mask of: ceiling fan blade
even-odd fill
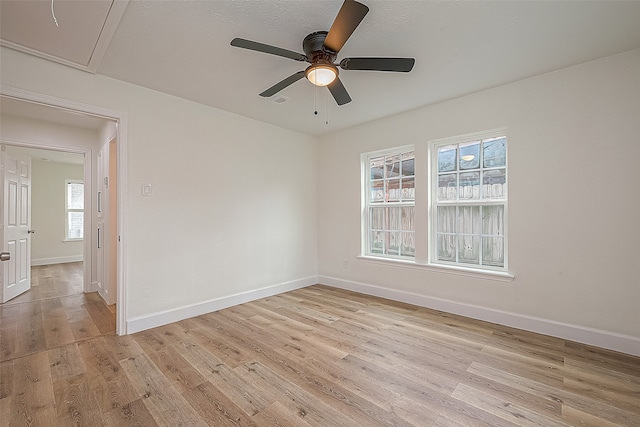
[[[337,77],[332,83],[327,86],[332,95],[339,106],[348,103],[352,100],[343,84],[340,79]]]
[[[328,33],[324,42],[324,47],[331,51],[336,53],[340,51],[346,42],[368,12],[369,8],[365,5],[353,0],[345,0]]]
[[[361,70],[380,71],[403,72],[408,72],[412,70],[415,62],[415,58],[386,58],[364,57],[359,58],[344,58],[340,63],[340,67],[345,70]]]
[[[278,83],[258,95],[265,97],[269,97],[274,95],[285,88],[306,76],[304,71],[300,71],[284,79]]]
[[[292,59],[298,61],[307,61],[307,57],[303,54],[285,49],[261,43],[244,39],[238,38],[234,38],[231,42],[231,46],[247,49],[270,54]]]

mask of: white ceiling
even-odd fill
[[[343,0],[305,1],[279,0],[257,1],[167,1],[133,0],[127,5],[102,57],[95,57],[97,73],[188,99],[276,125],[314,135],[319,135],[459,96],[640,47],[640,1],[475,1],[438,1],[362,0],[371,10],[341,51],[339,57],[376,56],[416,57],[416,65],[410,74],[342,70],[340,77],[353,99],[351,103],[338,107],[325,89],[317,89],[304,79],[281,91],[290,100],[280,104],[258,96],[260,92],[305,67],[305,63],[229,46],[235,36],[301,52],[303,38],[313,31],[328,30]],[[2,0],[0,36],[5,39],[6,21],[22,28],[23,39],[47,39],[54,45],[47,47],[54,56],[69,40],[63,37],[52,40],[51,32],[63,33],[72,28],[65,14],[71,9],[74,21],[92,26],[96,19],[82,19],[81,15],[92,9],[72,5],[97,3],[96,8],[104,8],[104,0],[72,1],[54,0],[59,27],[44,24],[51,5],[49,1],[17,2]],[[18,7],[6,7],[12,3],[29,3],[33,11],[16,15]],[[110,10],[119,11],[126,2],[116,1]],[[96,28],[86,28],[92,38]]]

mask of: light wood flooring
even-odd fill
[[[31,289],[24,293],[3,304],[5,306],[20,304],[25,302],[38,301],[54,298],[79,294],[83,291],[83,262],[74,262],[72,263],[66,263],[50,265],[35,266],[31,268]]]
[[[75,310],[63,296],[52,306],[31,307],[31,302],[1,309],[2,329],[0,407],[1,425],[172,426],[540,426],[640,426],[640,358],[391,301],[317,285],[260,300],[128,336],[116,337],[101,319],[108,311],[94,307],[99,301],[90,295],[76,296]],[[61,331],[64,316],[68,317],[69,330]],[[82,327],[75,322],[87,322],[89,317],[95,325]]]

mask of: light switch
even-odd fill
[[[141,188],[141,192],[142,196],[151,196],[152,194],[152,184],[142,184]]]

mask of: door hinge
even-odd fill
[[[107,189],[108,187],[108,179],[109,181],[108,177],[104,177],[104,184]]]

